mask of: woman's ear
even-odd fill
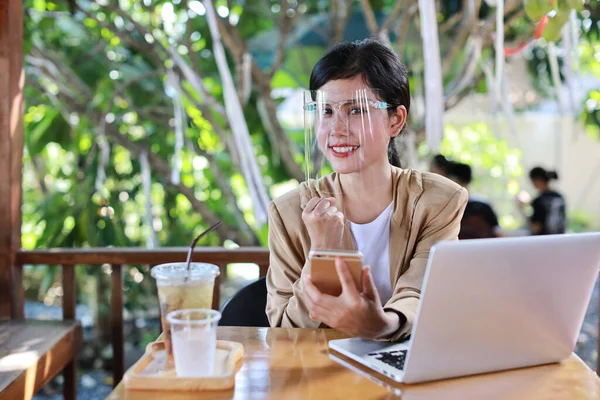
[[[403,106],[398,106],[390,116],[390,127],[391,137],[395,137],[399,135],[406,123],[407,115],[407,109]]]

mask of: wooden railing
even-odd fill
[[[185,261],[187,254],[187,248],[162,248],[158,249],[126,248],[106,248],[62,249],[23,251],[17,253],[15,276],[17,280],[16,307],[15,318],[24,318],[24,291],[22,283],[22,266],[27,265],[58,265],[62,267],[63,309],[63,320],[75,319],[76,297],[75,266],[79,265],[94,266],[111,265],[111,312],[110,316],[111,332],[111,340],[113,352],[113,382],[115,386],[121,381],[124,371],[123,302],[123,265],[147,265],[152,266],[164,263]],[[221,271],[221,275],[215,280],[213,300],[213,308],[218,310],[220,298],[220,287],[221,277],[225,276],[227,265],[233,263],[253,263],[259,265],[259,276],[265,276],[269,263],[269,254],[267,248],[246,248],[228,249],[212,248],[196,248],[192,260],[198,262],[205,262],[217,265]]]

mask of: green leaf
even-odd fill
[[[33,0],[33,5],[36,10],[36,11],[43,12],[46,10],[46,1],[44,0]]]
[[[26,136],[26,140],[30,154],[38,154],[43,149],[45,145],[42,141],[53,122],[55,117],[60,113],[57,109],[48,109],[44,108],[43,117],[37,122],[31,122],[27,123],[28,134]]]
[[[526,14],[530,20],[536,22],[543,18],[546,14],[555,9],[550,0],[525,0],[525,10]]]
[[[297,80],[289,73],[281,69],[274,74],[272,81],[271,79],[271,84],[272,88],[298,88],[299,84]]]

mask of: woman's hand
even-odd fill
[[[385,338],[400,329],[400,316],[393,312],[384,312],[378,293],[368,266],[363,269],[362,274],[363,291],[359,292],[349,271],[347,263],[339,257],[336,261],[336,269],[342,285],[342,292],[340,296],[336,297],[324,294],[317,289],[310,279],[310,275],[304,275],[304,300],[312,319],[354,336],[366,339],[374,339]]]
[[[520,208],[521,207],[522,208],[531,204],[531,197],[527,192],[523,191],[520,191],[516,197],[517,202]]]
[[[334,206],[336,198],[320,198],[316,197],[309,200],[302,214],[302,218],[308,231],[311,241],[311,249],[340,249],[341,247],[344,225],[344,215]]]

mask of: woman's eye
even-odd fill
[[[366,110],[362,108],[358,107],[354,107],[350,109],[350,114],[353,115],[360,115],[367,112],[366,111]]]
[[[325,107],[321,109],[321,115],[332,115],[333,112],[331,108],[327,108]]]

